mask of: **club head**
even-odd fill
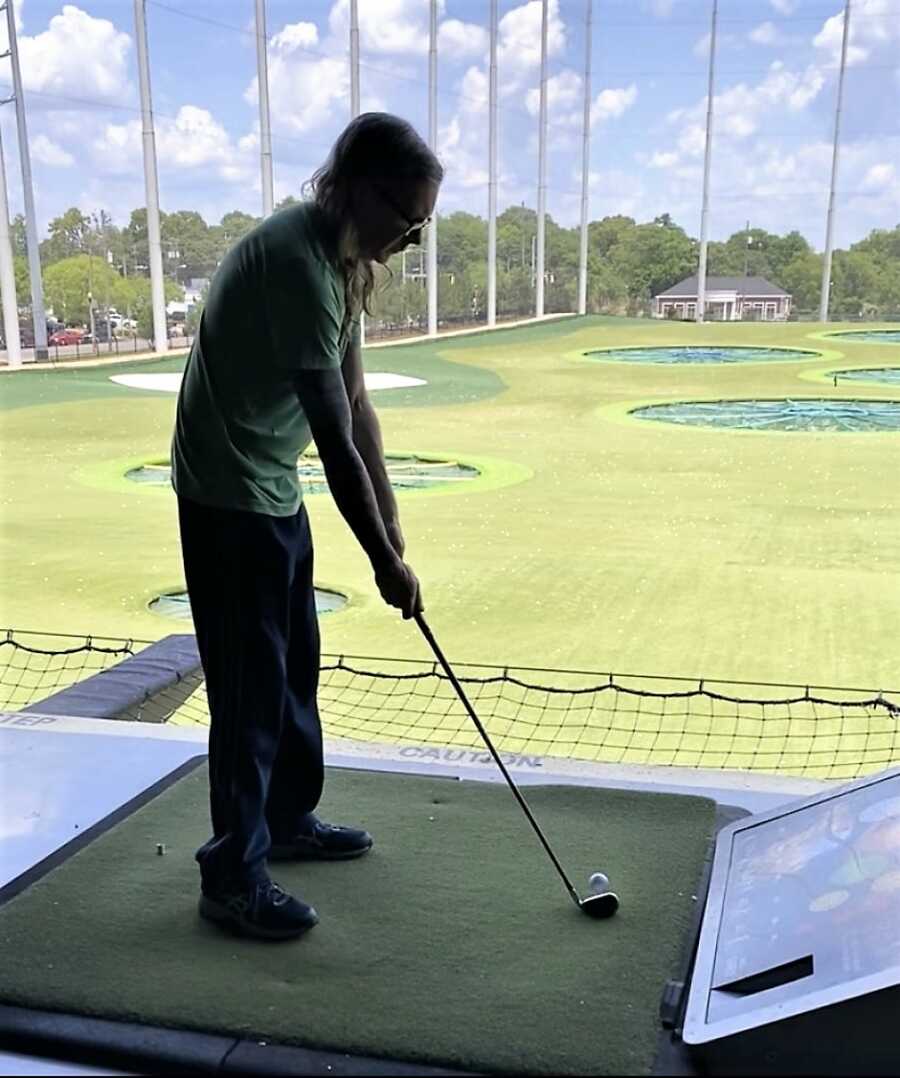
[[[606,919],[612,917],[619,908],[619,899],[613,892],[609,891],[600,894],[592,895],[580,899],[578,904],[582,912],[594,919]]]

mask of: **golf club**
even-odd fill
[[[611,890],[581,898],[569,879],[536,821],[530,809],[494,747],[484,727],[476,714],[421,614],[417,613],[413,616],[474,723],[543,846],[564,883],[571,898],[582,912],[595,919],[605,919],[615,914],[619,905],[619,899]]]

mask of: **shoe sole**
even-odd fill
[[[289,846],[271,846],[267,859],[271,861],[340,861],[354,859],[362,856],[370,851],[374,843],[362,848],[348,851],[330,851],[323,849],[319,849],[309,852],[296,852],[294,848]]]
[[[200,916],[240,936],[270,940],[282,940],[298,938],[318,923],[318,916],[314,914],[314,919],[292,929],[270,929],[247,922],[237,917],[228,909],[205,895],[201,895],[198,906]]]

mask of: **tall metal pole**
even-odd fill
[[[438,307],[437,234],[438,220],[435,212],[427,231],[427,274],[428,336],[437,336]],[[437,151],[437,0],[430,0],[429,82],[429,146],[433,153]]]
[[[701,229],[698,274],[698,289],[696,315],[696,321],[702,323],[705,317],[706,291],[706,278],[708,234],[709,187],[713,119],[714,73],[718,0],[712,0],[712,6],[706,132],[705,141],[704,175],[702,197]]]
[[[5,165],[2,143],[2,132],[0,132],[0,300],[2,300],[2,315],[8,367],[19,367],[22,362],[13,255],[10,236],[9,217]]]
[[[356,118],[360,113],[360,60],[359,35],[358,0],[350,0],[350,76],[351,98],[351,120]],[[361,347],[365,344],[366,334],[365,311],[360,311],[360,337]]]
[[[351,74],[351,119],[356,118],[360,112],[360,84],[358,0],[350,0],[350,52]]]
[[[819,321],[828,322],[830,295],[835,192],[839,154],[839,141],[844,81],[849,35],[851,0],[846,0],[844,18],[840,66],[835,117],[832,165],[826,224],[826,231],[820,299]]]
[[[546,194],[546,143],[547,121],[547,50],[548,28],[548,0],[542,0],[540,91],[539,140],[539,163],[537,229],[536,310],[536,317],[542,317],[544,313],[545,232]]]
[[[143,156],[145,179],[146,205],[153,319],[154,349],[157,353],[164,353],[168,350],[163,274],[155,136],[152,113],[149,73],[149,60],[146,27],[145,0],[134,0],[142,121]]]
[[[583,148],[582,169],[581,223],[578,304],[578,313],[582,315],[586,314],[587,285],[588,226],[590,134],[592,37],[592,0],[586,0],[586,37],[584,87]]]
[[[7,18],[10,61],[17,122],[18,144],[25,210],[27,251],[32,298],[31,302],[35,344],[34,359],[40,360],[48,358],[46,322],[37,230],[25,105],[22,83],[13,5],[13,0],[7,0],[5,5]]]
[[[497,288],[496,255],[497,221],[497,176],[498,156],[497,152],[498,118],[497,49],[498,39],[498,0],[491,0],[490,11],[490,56],[489,79],[489,170],[488,207],[489,211],[488,230],[487,310],[487,324],[491,327],[496,326]]]
[[[261,179],[262,193],[263,215],[268,216],[273,212],[274,206],[273,174],[267,58],[266,0],[256,0],[256,22],[257,56],[260,120]]]

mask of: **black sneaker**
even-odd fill
[[[324,823],[315,817],[311,830],[287,839],[273,840],[267,856],[269,861],[288,860],[315,860],[330,861],[356,858],[368,852],[373,846],[372,836],[365,830]]]
[[[248,885],[241,889],[203,887],[198,907],[200,915],[238,934],[261,939],[278,940],[294,938],[304,933],[319,921],[315,909],[292,897],[270,879],[260,883]]]

